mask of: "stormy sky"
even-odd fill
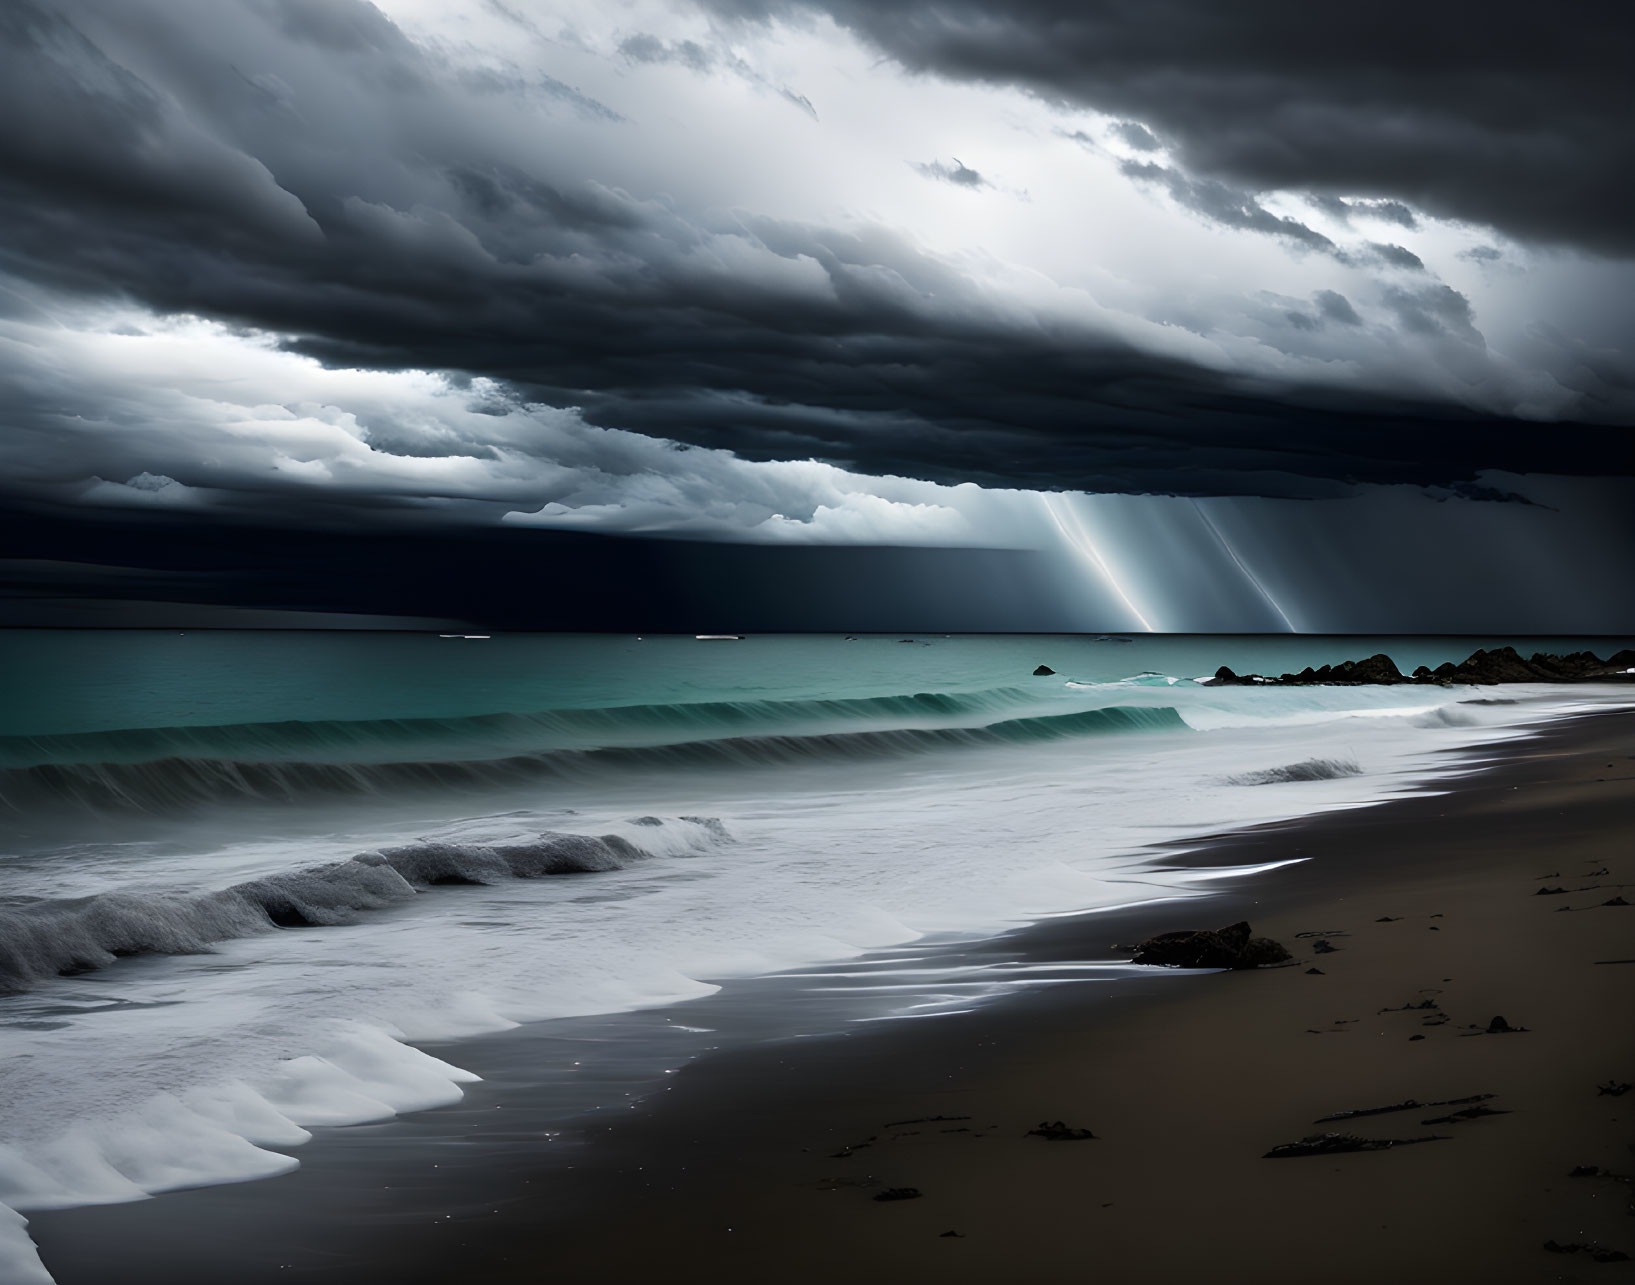
[[[1628,632],[1635,622],[1635,137],[1635,18],[1621,2],[1316,5],[1286,0],[90,0],[8,0],[0,25],[0,623],[173,623],[212,608],[554,628],[1059,629]]]

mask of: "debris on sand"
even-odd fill
[[[1263,1158],[1289,1158],[1387,1150],[1403,1146],[1438,1140],[1448,1140],[1449,1135],[1430,1135],[1401,1139],[1365,1139],[1354,1135],[1339,1133],[1310,1134],[1296,1143],[1281,1144],[1264,1153]]]
[[[894,1187],[886,1189],[875,1194],[872,1199],[878,1202],[900,1201],[921,1198],[923,1194],[918,1188],[910,1187]]]
[[[1096,1136],[1091,1130],[1068,1126],[1063,1122],[1059,1120],[1051,1122],[1042,1122],[1036,1127],[1028,1131],[1027,1136],[1038,1136],[1050,1141],[1096,1140]]]
[[[1530,1028],[1510,1025],[1504,1017],[1495,1015],[1485,1028],[1475,1027],[1464,1033],[1466,1036],[1486,1034],[1527,1033]]]
[[[1573,1254],[1587,1252],[1592,1261],[1601,1263],[1629,1261],[1629,1255],[1623,1251],[1574,1242],[1563,1244],[1551,1240],[1544,1242],[1542,1247],[1549,1252],[1561,1254]]]
[[[970,1115],[942,1115],[938,1115],[888,1122],[883,1127],[888,1129],[917,1124],[965,1121],[972,1119]]]
[[[1491,1108],[1479,1105],[1460,1110],[1443,1116],[1422,1120],[1421,1124],[1426,1126],[1440,1124],[1456,1124],[1483,1117],[1511,1113],[1507,1110]]]
[[[1491,1100],[1495,1095],[1490,1093],[1483,1093],[1456,1099],[1425,1101],[1410,1099],[1384,1106],[1340,1111],[1319,1118],[1313,1123],[1325,1123],[1376,1115],[1444,1106],[1463,1107]]]

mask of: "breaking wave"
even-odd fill
[[[18,900],[0,906],[0,994],[22,992],[51,977],[88,972],[132,955],[185,955],[206,953],[213,943],[289,928],[324,927],[355,922],[360,914],[402,902],[434,888],[451,885],[493,885],[504,881],[617,870],[655,854],[621,836],[544,832],[528,842],[489,845],[445,842],[421,842],[362,853],[348,860],[272,875],[212,891],[110,892],[82,898]],[[705,849],[731,836],[716,817],[683,817],[678,820],[689,847]],[[636,824],[652,825],[657,818],[642,818]]]
[[[693,739],[658,745],[546,750],[497,758],[447,758],[394,762],[363,762],[171,757],[148,761],[51,762],[0,771],[0,804],[19,812],[50,806],[114,809],[161,810],[240,798],[293,801],[317,794],[375,794],[404,789],[475,787],[556,780],[582,781],[609,769],[745,767],[905,756],[956,748],[1040,742],[1118,732],[1183,730],[1188,726],[1174,707],[1115,707],[1007,719],[981,725]],[[895,700],[930,701],[930,694]],[[814,702],[830,705],[859,702]]]
[[[1286,765],[1229,776],[1225,779],[1231,784],[1252,785],[1338,779],[1362,774],[1362,766],[1351,760],[1324,758],[1313,758]]]

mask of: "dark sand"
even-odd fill
[[[1635,714],[1576,719],[1522,745],[1488,751],[1495,763],[1446,792],[1225,837],[1185,863],[1318,859],[1251,879],[1247,893],[1142,912],[1152,930],[1213,925],[1243,916],[1296,951],[1293,967],[1051,988],[1042,995],[945,1019],[874,1025],[849,1038],[803,1041],[700,1060],[663,1093],[583,1148],[571,1220],[543,1199],[507,1210],[459,1279],[472,1281],[1229,1282],[1627,1281],[1635,1264],[1546,1251],[1545,1241],[1635,1252],[1629,1178],[1568,1176],[1579,1165],[1635,1175],[1635,1095],[1598,1094],[1598,1084],[1635,1080],[1635,961],[1635,939],[1635,908],[1600,905],[1620,893],[1635,903]],[[1130,918],[1081,916],[1016,935],[1033,958],[1106,958]],[[1330,1129],[1381,1139],[1446,1134],[1446,1140],[1363,1154],[1272,1160],[1264,1151]],[[1319,1126],[1330,1111],[1479,1095],[1503,1114],[1438,1126],[1421,1123],[1458,1108],[1422,1108]],[[1045,1119],[1094,1130],[1096,1140],[1050,1141],[1027,1133]],[[918,1187],[918,1199],[876,1201],[888,1187]],[[1317,931],[1336,931],[1333,953],[1314,954]],[[1482,1034],[1496,1015],[1526,1032]],[[1381,1012],[1430,1000],[1435,1008]]]

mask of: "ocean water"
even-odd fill
[[[93,632],[0,634],[0,1177],[0,1280],[46,1281],[21,1215],[288,1172],[314,1132],[454,1104],[475,1078],[459,1064],[460,1040],[503,1029],[674,1004],[790,970],[837,968],[921,941],[982,938],[1045,917],[1162,898],[1204,897],[1221,873],[1157,865],[1151,846],[1423,790],[1466,765],[1446,752],[1524,735],[1530,724],[1631,698],[1619,687],[1211,689],[1196,682],[1219,666],[1273,673],[1386,651],[1404,671],[1508,642],[1523,651],[1618,650],[1627,640],[1248,637],[753,637],[737,641],[633,636]],[[828,1001],[823,1020],[918,1018],[1003,993],[1005,986],[968,978],[956,984],[861,986]]]

